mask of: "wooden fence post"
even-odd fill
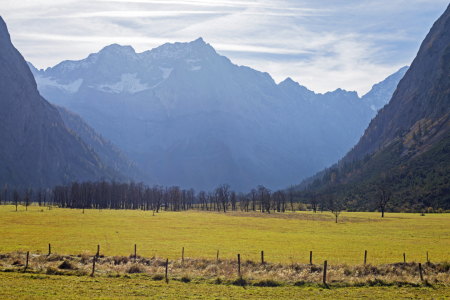
[[[365,266],[366,264],[367,254],[367,250],[365,250],[364,264]]]
[[[421,281],[423,281],[422,270],[421,263],[419,263],[419,272]]]
[[[429,261],[428,250],[427,253],[427,264]]]
[[[29,255],[29,251],[27,251],[26,265],[24,271],[25,272],[26,271],[28,267]]]
[[[94,256],[93,259],[93,267],[91,277],[93,277],[95,272],[95,268],[96,256]]]
[[[323,282],[325,286],[326,284],[326,277],[327,265],[327,261],[324,261],[324,265],[323,278]]]
[[[184,247],[182,247],[182,262],[184,262]]]
[[[240,269],[240,254],[238,254],[238,274],[240,275],[241,274]]]
[[[405,264],[406,262],[406,258],[405,253],[403,253],[404,261]]]
[[[100,246],[98,244],[97,250],[97,254],[96,255],[98,259],[99,256]]]
[[[219,250],[217,250],[217,263],[219,263]]]
[[[166,263],[165,274],[165,279],[167,283],[168,280],[168,259],[166,259]]]
[[[52,254],[51,253],[51,244],[49,242],[49,254],[48,255]]]
[[[312,251],[310,251],[310,265],[312,265]]]
[[[261,251],[261,263],[264,264],[264,251]]]
[[[134,249],[135,247],[134,251],[135,249],[134,253],[135,252],[134,256],[134,260],[136,263],[137,254],[136,247],[137,249],[136,245],[136,243]]]

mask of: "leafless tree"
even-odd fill
[[[294,205],[294,190],[292,186],[289,189],[288,194],[289,202],[291,207],[291,211],[294,212],[295,212]]]
[[[384,211],[385,213],[387,203],[391,200],[392,192],[390,188],[387,184],[380,184],[376,186],[376,190],[377,190],[374,200],[375,202],[375,206],[380,209],[382,213],[382,217],[384,217]]]
[[[310,201],[311,207],[314,213],[316,213],[318,204],[318,199],[317,195],[313,194],[310,197]]]
[[[23,198],[26,208],[26,212],[27,210],[27,209],[30,204],[32,192],[31,188],[27,188],[26,190],[25,188],[25,194]]]
[[[15,189],[14,188],[13,195],[13,203],[14,201],[16,208],[16,212],[17,210],[19,198],[20,196],[19,197],[19,192]]]
[[[210,204],[209,210],[211,211],[215,211],[216,207],[216,204],[215,193],[214,193],[210,191],[209,191],[207,195],[208,199],[208,200]]]
[[[223,184],[216,188],[216,191],[217,203],[222,205],[224,213],[225,211],[225,214],[228,207],[229,195],[229,191],[230,185],[226,184]]]
[[[233,211],[235,211],[236,210],[237,196],[235,191],[233,189],[230,193],[230,199],[232,210]]]
[[[330,194],[328,198],[328,206],[332,213],[335,217],[335,223],[337,223],[338,218],[341,213],[342,209],[343,211],[343,206],[342,201],[339,200],[334,198],[332,194]]]
[[[162,205],[164,197],[164,191],[162,187],[158,185],[154,185],[152,189],[152,191],[154,199],[154,206],[153,210],[157,213],[158,213]]]
[[[205,205],[207,210],[208,207],[207,204],[207,199],[206,192],[204,191],[200,191],[198,194],[198,199],[201,209],[201,210],[205,210]]]
[[[267,211],[270,215],[270,210],[272,206],[271,199],[271,191],[263,186],[262,185],[258,185],[258,197],[263,209],[263,212]]]
[[[187,210],[191,209],[195,201],[195,190],[192,188],[190,188],[186,193],[187,206],[186,209]]]
[[[256,206],[258,198],[258,193],[256,189],[252,189],[250,192],[249,197],[250,195],[250,199],[252,202],[252,210],[255,211],[256,211]]]

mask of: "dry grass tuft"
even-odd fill
[[[145,268],[143,266],[136,263],[136,264],[131,265],[129,269],[128,268],[127,273],[132,274],[136,273],[140,273],[144,272]]]
[[[63,263],[58,266],[59,269],[68,270],[72,270],[76,269],[76,268],[73,263],[73,262],[68,260],[64,260]]]
[[[124,256],[114,256],[113,259],[114,265],[119,265],[123,264],[123,265],[128,263],[129,259],[128,257]]]
[[[81,263],[86,264],[90,261],[90,257],[89,253],[85,252],[83,252],[83,253],[79,255]]]

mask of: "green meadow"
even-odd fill
[[[30,206],[26,212],[24,207],[19,205],[18,212],[13,205],[0,205],[0,253],[7,253],[16,251],[38,253],[47,253],[49,243],[53,252],[64,254],[96,253],[98,244],[102,255],[129,255],[134,253],[134,245],[137,244],[137,253],[142,256],[175,259],[181,258],[182,247],[185,247],[185,257],[215,259],[218,251],[221,259],[236,258],[239,253],[243,260],[260,261],[260,251],[264,251],[265,260],[274,263],[309,263],[309,253],[313,250],[313,263],[320,264],[327,259],[329,265],[338,264],[362,264],[364,259],[364,250],[368,251],[367,262],[375,265],[402,262],[404,252],[407,261],[426,262],[428,252],[430,261],[437,262],[449,261],[450,255],[450,214],[389,214],[382,218],[379,213],[342,212],[336,225],[332,213],[293,212],[265,214],[261,213],[229,212],[225,213],[198,211],[178,212],[161,212],[154,215],[149,211],[121,210],[91,210],[67,209]]]
[[[5,299],[127,299],[269,299],[446,299],[450,298],[450,290],[446,287],[438,288],[426,287],[351,287],[326,289],[319,287],[308,287],[304,288],[292,286],[271,288],[265,287],[241,287],[230,285],[221,285],[191,282],[186,284],[178,281],[172,281],[168,284],[162,281],[153,281],[149,278],[144,276],[130,276],[130,278],[90,278],[92,277],[34,275],[18,273],[0,273],[0,298]]]

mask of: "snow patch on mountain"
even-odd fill
[[[151,89],[145,84],[141,83],[139,78],[137,78],[137,73],[131,74],[127,73],[121,75],[121,81],[114,84],[104,84],[96,86],[95,88],[101,91],[112,93],[118,93],[127,92],[133,94],[144,90]]]
[[[60,89],[68,93],[69,93],[73,94],[77,92],[84,80],[80,78],[68,84],[62,84],[58,83],[55,79],[48,77],[44,77],[37,75],[35,78],[36,82],[39,87],[55,87]]]

